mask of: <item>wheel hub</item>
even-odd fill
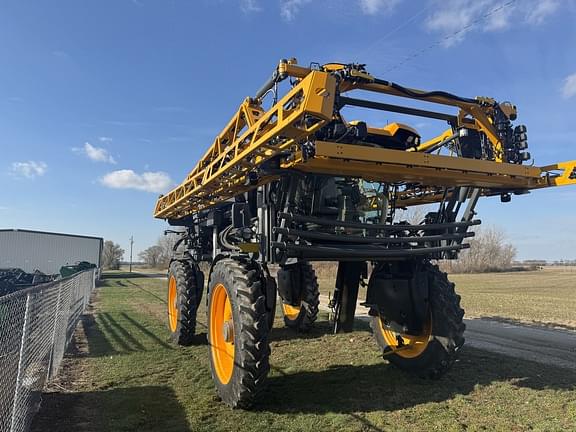
[[[232,320],[228,320],[223,323],[222,329],[224,341],[228,343],[233,343],[234,337],[234,331],[233,322]]]
[[[410,335],[403,333],[392,327],[393,326],[386,325],[386,321],[381,318],[378,318],[379,327],[378,328],[382,335],[390,351],[384,353],[385,355],[395,353],[404,358],[415,358],[422,354],[426,349],[431,336],[432,328],[432,318],[429,314],[424,330],[421,335]]]

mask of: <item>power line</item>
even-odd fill
[[[360,51],[360,53],[365,53],[370,51],[375,48],[379,44],[387,39],[391,36],[404,28],[414,21],[417,18],[426,12],[431,9],[432,5],[428,5],[428,6],[421,9],[415,14],[413,15],[404,22],[373,42],[365,49]]]
[[[508,2],[504,3],[497,7],[480,16],[465,26],[437,40],[433,43],[413,53],[400,62],[383,71],[385,73],[390,72],[399,68],[418,57],[456,37],[467,31],[481,22],[500,11],[512,5],[517,0],[509,0]]]
[[[133,236],[131,236],[130,239],[130,256],[129,271],[131,274],[132,270],[132,261],[133,243],[134,243]]]

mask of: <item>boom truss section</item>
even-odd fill
[[[245,100],[238,111],[204,156],[182,184],[158,200],[155,211],[155,218],[178,218],[222,202],[256,186],[274,178],[269,175],[264,178],[250,176],[262,170],[266,162],[285,153],[293,154],[301,141],[326,124],[332,117],[333,112],[336,81],[333,76],[314,70],[303,79],[269,110],[265,112],[258,101],[249,98]]]

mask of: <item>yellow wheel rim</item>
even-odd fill
[[[178,299],[177,292],[177,283],[175,277],[171,276],[169,280],[168,299],[168,304],[169,326],[171,331],[174,332],[176,331],[178,322],[178,307],[177,303]]]
[[[301,306],[294,306],[287,304],[282,303],[282,307],[283,313],[285,317],[292,321],[297,319],[299,315],[301,310]]]
[[[398,356],[405,358],[415,358],[421,355],[426,349],[429,343],[432,332],[432,318],[430,316],[424,326],[423,334],[417,336],[398,333],[391,329],[382,325],[382,319],[378,319],[379,328],[386,343]]]
[[[228,294],[223,284],[217,284],[213,289],[210,305],[210,344],[213,363],[216,375],[222,384],[227,384],[230,380],[232,376],[234,364],[234,332],[232,310]]]

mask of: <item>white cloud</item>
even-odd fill
[[[102,136],[97,139],[101,142],[103,142],[108,143],[113,141],[114,140],[110,137]]]
[[[429,29],[445,35],[441,43],[446,48],[460,43],[471,30],[492,31],[501,31],[518,24],[531,25],[537,25],[543,23],[547,18],[558,10],[561,3],[557,0],[525,0],[519,4],[498,0],[431,0],[435,11],[427,17],[426,25]]]
[[[380,13],[388,13],[392,11],[400,2],[400,0],[359,0],[360,6],[362,10],[365,14],[374,15]]]
[[[287,21],[292,21],[302,6],[306,4],[311,2],[311,0],[282,0],[280,4],[280,9],[281,17]]]
[[[505,30],[511,25],[510,20],[514,12],[514,8],[505,6],[501,4],[496,6],[481,14],[474,20],[482,20],[484,24],[483,30],[488,31],[494,31]],[[481,25],[478,21],[478,25]],[[473,24],[476,25],[476,22]]]
[[[558,9],[560,5],[560,1],[556,0],[539,0],[532,8],[528,9],[528,12],[526,16],[526,21],[531,24],[541,24],[548,16],[553,14]]]
[[[250,13],[254,12],[258,12],[262,10],[260,6],[258,4],[257,0],[240,0],[240,7],[242,11],[243,12],[247,14]]]
[[[428,0],[428,4],[421,12],[428,10],[433,10],[426,20],[426,24],[429,29],[447,35],[457,32],[442,43],[445,47],[453,45],[463,40],[466,34],[474,27],[480,28],[484,31],[492,31],[503,30],[514,24],[522,24],[537,25],[542,23],[551,15],[558,11],[561,5],[570,3],[574,4],[576,0],[524,0],[515,2],[515,0]],[[356,0],[361,12],[367,15],[373,15],[391,13],[403,0]],[[288,22],[294,20],[302,7],[314,1],[319,2],[321,0],[279,0],[281,17]],[[262,8],[260,0],[239,0],[240,8],[244,13],[259,12]],[[340,0],[348,4],[349,0]],[[322,0],[328,4],[329,0]]]
[[[171,187],[173,183],[170,177],[165,172],[145,172],[139,174],[129,169],[123,169],[108,173],[99,180],[101,184],[107,187],[117,189],[133,189],[157,193],[161,193],[165,192]]]
[[[442,42],[442,46],[449,47],[462,41],[473,26],[481,20],[485,22],[482,27],[485,31],[494,30],[502,30],[508,26],[508,18],[512,8],[504,8],[491,12],[501,6],[496,0],[445,0],[441,2],[436,1],[436,6],[435,11],[428,18],[426,24],[429,29],[442,33],[446,37]]]
[[[94,146],[87,142],[86,142],[82,148],[72,148],[72,152],[73,151],[77,153],[83,154],[93,161],[98,162],[105,162],[107,163],[116,164],[115,160],[106,149],[99,147]],[[100,137],[100,141],[104,141],[101,138],[109,139],[106,137]]]
[[[399,4],[402,0],[357,0],[361,9],[364,14],[373,15],[391,12],[395,6]],[[304,5],[312,2],[312,0],[280,0],[280,13],[282,18],[287,21],[292,21],[296,16]],[[256,1],[254,0],[249,2],[252,3]]]
[[[33,161],[28,161],[26,162],[13,162],[11,169],[12,174],[19,177],[23,177],[27,178],[32,179],[39,176],[43,176],[47,170],[47,163],[40,161],[39,162]]]
[[[575,96],[576,96],[576,73],[574,73],[565,78],[564,83],[562,89],[562,94],[564,98],[569,98]]]

